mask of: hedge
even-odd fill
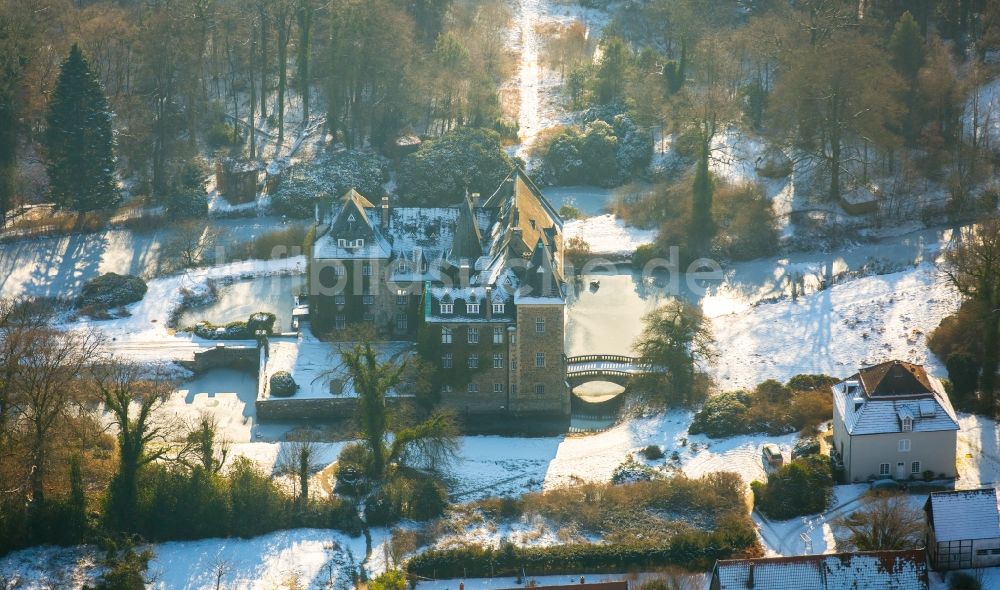
[[[622,544],[572,544],[543,547],[516,547],[508,543],[496,549],[474,545],[444,550],[431,550],[415,556],[407,563],[408,574],[438,579],[464,577],[512,576],[525,572],[529,575],[570,574],[585,571],[596,573],[605,572],[616,572],[673,565],[702,570],[710,568],[716,560],[756,553],[759,548],[753,527],[745,524],[710,533],[696,532],[677,534],[667,545],[638,543]]]
[[[93,306],[105,308],[119,307],[142,300],[147,291],[147,285],[141,278],[133,275],[121,275],[110,272],[88,280],[84,285],[77,304],[81,307]]]

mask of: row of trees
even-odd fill
[[[214,420],[206,415],[191,424],[182,424],[162,408],[176,384],[154,368],[102,355],[102,338],[86,332],[69,332],[53,327],[44,305],[0,301],[0,478],[0,553],[22,546],[41,543],[75,543],[137,533],[149,541],[233,535],[248,536],[290,526],[320,526],[360,533],[369,523],[388,524],[401,517],[428,518],[441,515],[448,497],[436,475],[454,453],[455,420],[447,413],[435,413],[423,420],[387,412],[385,394],[411,378],[405,367],[379,362],[370,346],[344,352],[343,361],[359,393],[358,430],[361,443],[349,446],[343,453],[337,486],[350,498],[317,500],[309,491],[317,464],[318,447],[307,441],[288,443],[279,457],[277,470],[293,479],[295,493],[291,495],[248,460],[238,458],[227,465],[228,444],[219,437]]]
[[[952,212],[965,216],[975,212],[972,196],[991,177],[988,138],[981,130],[986,115],[973,92],[972,124],[963,130],[962,116],[971,90],[983,83],[981,60],[992,39],[1000,35],[1000,8],[989,2],[950,3],[929,1],[913,3],[828,0],[753,2],[746,18],[728,1],[707,12],[691,0],[656,0],[622,7],[600,41],[600,58],[596,64],[567,58],[583,50],[570,26],[549,48],[560,62],[571,66],[565,86],[570,100],[580,107],[620,104],[640,125],[674,135],[676,149],[693,171],[687,176],[668,169],[668,182],[680,185],[652,193],[649,204],[629,203],[642,209],[645,224],[671,223],[661,247],[682,246],[688,260],[704,255],[724,255],[715,234],[725,228],[714,203],[720,185],[710,172],[720,133],[734,126],[754,132],[804,164],[819,199],[837,200],[843,193],[879,183],[888,192],[902,192],[919,177],[943,184],[950,191]],[[799,174],[795,190],[807,188]],[[676,230],[681,217],[685,231]],[[972,43],[976,51],[962,51]]]
[[[55,152],[38,142],[49,134],[70,134],[58,113],[57,66],[71,50],[73,65],[89,60],[90,72],[74,66],[75,80],[93,94],[92,81],[99,82],[107,99],[94,95],[79,104],[101,118],[114,114],[119,172],[135,179],[135,191],[163,197],[184,189],[177,185],[184,169],[204,145],[246,147],[251,158],[280,151],[292,123],[305,125],[326,115],[326,128],[350,147],[368,144],[381,148],[409,123],[437,132],[468,124],[492,128],[501,117],[497,89],[511,69],[503,35],[510,12],[500,0],[452,6],[451,0],[425,0],[411,2],[344,0],[167,0],[162,2],[84,3],[57,0],[29,3],[1,0],[0,9],[0,214],[32,192],[40,196],[50,180],[56,186],[62,177],[84,179]],[[93,165],[88,172],[101,172],[92,183],[104,193],[116,165]],[[76,134],[73,140],[110,158],[108,137],[95,142]],[[29,158],[37,151],[49,164],[49,180],[33,172]]]

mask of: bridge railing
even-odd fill
[[[633,376],[633,373],[627,371],[613,370],[587,369],[588,370],[572,371],[567,371],[567,378],[592,377],[617,377],[628,378]]]
[[[567,357],[566,364],[577,364],[593,362],[612,362],[634,364],[638,364],[638,358],[624,355],[608,355],[595,354],[591,355],[582,355]]]

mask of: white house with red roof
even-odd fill
[[[956,474],[956,452],[959,424],[954,410],[940,382],[928,374],[921,365],[895,360],[862,369],[850,378],[833,386],[833,458],[843,467],[844,479],[849,483],[881,478],[902,480],[922,477],[925,472],[931,472],[935,478],[954,478]]]

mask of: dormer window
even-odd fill
[[[397,272],[401,273],[405,273],[407,270],[407,264],[405,260],[404,259],[400,259],[397,264]]]
[[[505,304],[503,303],[493,303],[492,308],[492,312],[495,314],[503,314],[505,309]]]
[[[443,315],[449,315],[453,313],[454,307],[454,303],[446,303],[442,302],[440,305],[440,313]]]
[[[902,429],[903,432],[908,432],[912,431],[913,423],[913,419],[908,416],[904,416],[901,421]]]
[[[341,238],[339,239],[338,240],[338,247],[345,248],[347,247],[348,240]]]
[[[354,222],[356,221],[356,218],[354,214],[352,213],[350,213],[348,217],[348,221],[353,223]]]
[[[363,248],[365,243],[364,239],[358,239],[354,241],[354,247],[357,248]]]
[[[466,310],[468,314],[480,314],[480,304],[476,303],[468,303],[466,306]]]

